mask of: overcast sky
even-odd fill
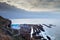
[[[58,18],[59,19],[60,18],[60,11],[59,10],[56,10],[54,11],[52,9],[55,9],[56,8],[56,9],[60,9],[60,1],[59,0],[46,0],[45,1],[43,0],[41,1],[41,0],[26,0],[24,1],[24,0],[18,0],[18,1],[14,0],[12,1],[12,0],[0,0],[0,15],[7,18],[10,18],[10,19],[18,19],[18,18],[56,18],[57,19]],[[46,10],[47,8],[52,8],[51,11],[43,11]],[[31,10],[30,10],[30,6],[33,6],[33,9],[31,8]],[[42,11],[40,11],[41,7],[42,7]],[[36,7],[34,6],[36,4],[36,6],[38,6],[38,7]],[[11,5],[13,3],[14,5]],[[26,4],[26,5],[23,5],[23,4]],[[17,6],[18,4],[19,6]],[[25,8],[24,10],[23,8]],[[42,6],[40,7],[40,6]],[[45,6],[47,6],[45,7]],[[52,6],[50,7],[50,6]],[[18,7],[20,7],[18,8]],[[35,9],[35,8],[37,8]],[[29,9],[27,10],[27,9]],[[31,10],[33,10],[31,11]],[[41,2],[42,2],[42,3]],[[20,4],[19,4],[20,3]],[[22,4],[21,4],[22,3]],[[32,4],[31,4],[32,3]],[[45,4],[44,4],[45,3]],[[50,4],[49,4],[50,3]],[[52,3],[52,4],[51,4]],[[28,5],[27,5],[28,4]],[[30,5],[29,4],[30,4]],[[43,4],[44,4],[44,5]],[[48,4],[48,5],[47,5]],[[55,5],[56,4],[56,5]],[[16,6],[15,5],[16,5]],[[22,7],[23,6],[23,7]],[[25,6],[26,6],[26,7]],[[33,9],[34,9],[34,10]],[[48,10],[49,10],[49,9]],[[28,10],[29,10],[29,11]],[[35,10],[35,11],[34,11]]]
[[[38,12],[28,11],[14,7],[15,6],[11,6],[7,4],[2,2],[1,4],[0,2],[0,16],[1,16],[11,19],[12,19],[25,18],[56,18],[57,19],[58,18],[59,20],[60,16],[60,12],[58,11],[40,11]]]
[[[60,0],[0,0],[0,2],[4,2],[12,6],[14,6],[18,8],[23,9],[29,11],[53,11],[60,10]]]

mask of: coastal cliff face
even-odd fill
[[[1,16],[0,17],[0,40],[24,40],[22,37],[18,36],[13,36],[15,33],[12,32],[11,24],[11,20],[4,18]],[[13,31],[17,32],[14,30],[13,30]]]
[[[0,32],[0,40],[12,40],[12,39],[8,34],[7,36],[4,32]],[[1,29],[0,31],[2,31]]]
[[[12,40],[11,36],[9,36],[6,30],[8,29],[10,22],[8,21],[11,21],[0,16],[0,40]]]

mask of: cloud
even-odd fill
[[[0,2],[6,2],[6,3],[16,7],[22,9],[29,11],[53,11],[60,10],[60,0],[0,0]]]

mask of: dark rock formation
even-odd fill
[[[12,37],[9,35],[11,35],[10,31],[11,25],[11,21],[9,19],[3,18],[1,15],[0,17],[0,40],[12,40]]]

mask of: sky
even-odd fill
[[[56,5],[54,4],[55,5],[52,9],[54,9],[55,8],[55,6],[59,6],[60,2],[59,0],[55,0],[54,2],[51,0],[50,1],[47,1],[48,0],[42,1],[43,4],[45,2],[46,3],[47,2],[47,4],[44,5],[46,6],[46,9],[44,9],[44,7],[42,8],[43,10],[41,11],[38,8],[33,10],[32,8],[32,11],[29,10],[25,10],[31,7],[28,7],[26,9],[19,8],[17,6],[14,6],[16,2],[21,1],[21,2],[24,2],[24,0],[18,0],[18,1],[14,0],[12,1],[12,0],[0,0],[0,16],[6,17],[5,18],[9,18],[9,19],[18,19],[21,18],[22,19],[28,18],[29,19],[29,18],[52,18],[53,19],[54,18],[55,19],[56,18],[56,19],[60,19],[60,11],[58,10],[53,11],[53,10],[50,11],[43,11],[46,10],[49,6],[52,6],[52,5],[49,5],[47,6],[48,2],[50,3],[51,2],[55,3],[56,2]],[[35,2],[37,3],[39,0],[36,1],[36,0],[32,0],[30,2],[34,2],[35,3]],[[29,0],[26,0],[26,3],[30,4],[28,2]],[[11,2],[14,3],[14,5],[9,4]],[[39,4],[36,4],[37,6],[39,6]],[[20,4],[17,5],[22,6]],[[59,7],[56,7],[58,9]],[[41,3],[40,5],[42,5]],[[31,6],[31,5],[28,5]],[[41,8],[41,7],[38,7]],[[36,11],[33,11],[36,10]],[[7,2],[9,2],[7,3]],[[15,3],[14,3],[15,2]],[[19,2],[20,3],[20,2]],[[40,3],[40,2],[39,2]],[[59,3],[58,2],[59,2]],[[38,9],[38,10],[37,10]],[[49,10],[49,9],[48,9]],[[38,11],[39,10],[39,11]]]
[[[60,0],[0,0],[2,2],[4,2],[12,6],[14,6],[18,8],[23,9],[29,11],[53,11],[60,10]]]
[[[54,18],[59,19],[60,17],[60,12],[58,11],[38,11],[40,12],[34,11],[36,12],[32,11],[28,11],[14,7],[15,6],[11,6],[5,3],[6,2],[3,3],[4,2],[0,3],[0,16],[2,16],[6,18],[13,19],[18,19],[21,18],[22,19],[29,18],[27,19],[32,18],[50,18],[54,19],[52,18],[56,19]]]

